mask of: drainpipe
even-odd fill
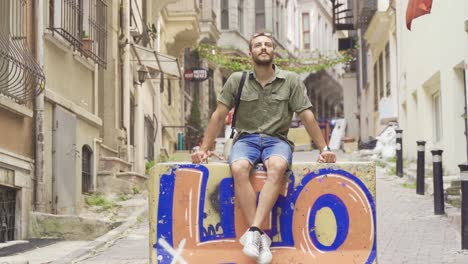
[[[35,194],[34,204],[36,212],[45,212],[44,193],[44,179],[45,165],[44,132],[44,92],[41,92],[35,99],[35,113],[34,118],[35,128],[34,132],[35,144],[35,180],[34,184]],[[43,37],[44,33],[43,18],[43,10],[44,0],[37,0],[35,3],[35,11],[36,33],[35,37],[36,43],[36,61],[43,70],[44,58],[44,42]]]
[[[123,126],[126,130],[126,134],[127,142],[125,148],[126,150],[127,160],[130,153],[129,145],[130,147],[130,83],[130,77],[132,76],[130,72],[130,47],[129,43],[130,39],[130,32],[129,28],[130,24],[130,0],[122,0],[123,14],[123,19],[122,23],[123,31],[123,39],[124,43],[122,47],[123,68],[122,72],[123,98]]]
[[[464,82],[465,106],[465,111],[464,115],[465,121],[465,131],[467,150],[467,161],[468,159],[468,98],[467,94],[468,94],[467,88],[468,90],[468,85],[466,76],[468,69],[468,61],[465,61],[465,63],[463,69]],[[465,32],[468,33],[468,19],[466,20],[465,21]]]
[[[92,166],[93,170],[92,179],[92,189],[93,191],[97,191],[97,174],[98,168],[97,170],[98,164],[98,157],[102,154],[97,152],[97,144],[102,144],[103,142],[102,140],[98,138],[94,138],[93,141],[93,162]]]

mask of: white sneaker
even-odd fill
[[[263,233],[260,237],[260,246],[259,255],[257,259],[257,263],[260,264],[267,264],[271,263],[272,259],[272,254],[270,250],[271,240],[268,235],[264,234]]]
[[[250,257],[255,258],[259,258],[260,240],[261,234],[257,231],[249,231],[249,230],[243,234],[239,241],[243,247],[244,245],[243,250],[244,254]]]

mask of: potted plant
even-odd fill
[[[82,47],[85,54],[87,56],[90,54],[88,53],[92,51],[92,46],[93,40],[90,38],[89,37],[86,31],[83,31],[82,36],[82,41],[83,47]]]

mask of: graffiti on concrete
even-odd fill
[[[337,167],[319,169],[314,171],[304,170],[304,175],[295,175],[291,172],[284,184],[279,198],[268,218],[261,226],[272,239],[273,263],[375,263],[376,251],[376,223],[374,198],[368,187],[357,176]],[[154,246],[157,263],[253,263],[251,259],[243,255],[238,240],[248,227],[241,210],[234,200],[233,180],[228,170],[214,169],[201,165],[185,164],[175,166],[168,172],[160,175],[158,199],[155,219],[156,231],[152,236],[156,236]],[[266,179],[266,172],[258,166],[250,179],[258,194]]]

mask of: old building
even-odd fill
[[[6,0],[0,2],[0,150],[0,242],[26,238],[28,233],[29,219],[29,212],[37,205],[33,190],[38,183],[35,177],[34,147],[34,100],[44,87],[45,76],[36,58],[37,54],[37,47],[34,34],[35,28],[34,18],[37,8],[32,1],[20,1]]]

